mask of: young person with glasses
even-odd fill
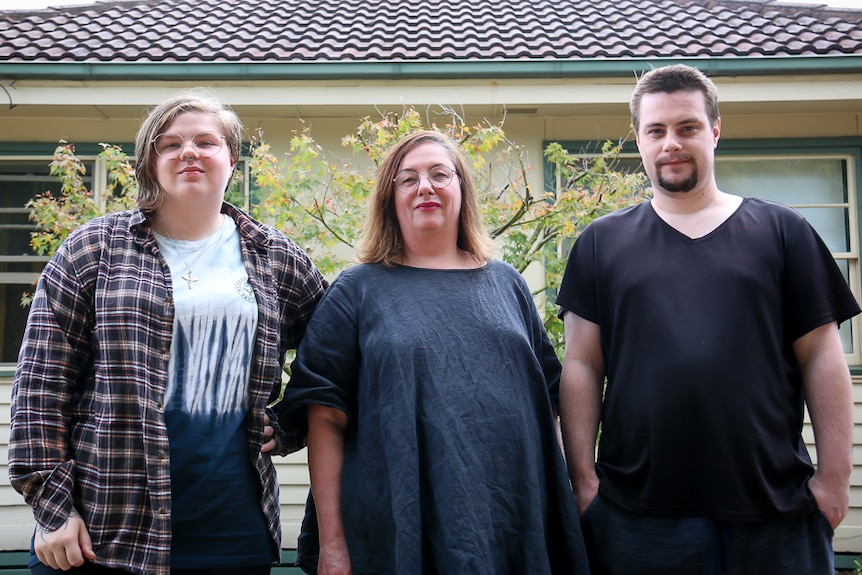
[[[307,429],[312,494],[298,545],[298,563],[307,573],[369,575],[468,573],[475,575],[572,575],[587,573],[586,557],[577,514],[562,457],[555,414],[560,367],[525,280],[509,265],[491,258],[492,244],[482,225],[474,185],[459,147],[443,134],[425,130],[407,136],[392,148],[378,169],[358,254],[359,265],[340,274],[321,301],[299,348],[280,411],[282,427]]]
[[[71,234],[47,265],[38,282],[20,352],[13,388],[9,466],[11,482],[33,508],[35,519],[31,572],[245,575],[267,575],[280,553],[280,524],[277,480],[265,434],[266,406],[279,396],[286,350],[296,347],[327,283],[303,251],[288,238],[223,201],[240,155],[242,125],[234,112],[207,93],[192,90],[158,105],[143,122],[136,139],[137,209],[94,218]]]

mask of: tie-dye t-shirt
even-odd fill
[[[185,241],[157,236],[160,248],[171,269],[176,312],[165,401],[165,417],[170,445],[172,496],[172,533],[171,566],[175,568],[264,565],[275,559],[276,555],[260,505],[260,481],[249,457],[245,424],[251,355],[258,313],[255,299],[241,258],[239,236],[233,219],[226,217],[224,223],[211,237],[196,241]]]

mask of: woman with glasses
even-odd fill
[[[279,232],[256,221],[223,200],[240,155],[242,125],[236,114],[210,95],[195,91],[176,96],[155,108],[143,122],[136,139],[137,209],[93,219],[71,234],[49,262],[39,280],[29,316],[14,382],[9,464],[11,482],[33,508],[36,522],[31,563],[31,572],[245,575],[267,574],[281,552],[277,478],[268,451],[273,447],[265,436],[266,406],[279,396],[285,351],[296,346],[327,283],[303,251]]]
[[[311,493],[298,549],[298,563],[307,573],[397,575],[409,574],[534,575],[587,573],[587,566],[578,517],[557,438],[555,411],[560,365],[545,332],[527,284],[512,267],[491,257],[492,245],[482,226],[474,185],[459,147],[440,132],[424,131],[407,136],[392,149],[379,167],[357,256],[361,264],[340,274],[321,301],[296,356],[282,403],[277,408],[282,426],[307,430]]]

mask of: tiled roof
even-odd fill
[[[102,1],[92,5],[41,10],[0,12],[0,62],[43,63],[100,63],[215,62],[250,63],[349,62],[540,61],[606,59],[862,55],[862,10],[835,9],[815,4],[785,4],[768,0],[257,0],[136,0],[128,1]]]

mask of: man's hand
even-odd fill
[[[49,531],[37,525],[34,542],[34,547],[37,558],[46,566],[64,571],[83,565],[85,561],[94,559],[95,557],[90,536],[84,522],[78,513],[73,510],[66,522],[59,528],[53,531]]]
[[[578,482],[578,484],[573,486],[575,493],[575,500],[578,510],[580,516],[582,516],[598,494],[599,481],[596,475],[592,474],[590,477],[584,478]]]
[[[848,513],[849,503],[849,483],[838,481],[830,481],[819,474],[815,473],[808,482],[808,488],[814,496],[818,506],[831,525],[834,531]]]
[[[793,343],[793,350],[802,373],[803,388],[814,434],[817,464],[815,473],[808,482],[808,487],[815,499],[818,506],[833,528],[837,527],[848,512],[850,479],[853,465],[852,459],[854,414],[853,409],[853,387],[837,325],[831,322],[811,330]]]

